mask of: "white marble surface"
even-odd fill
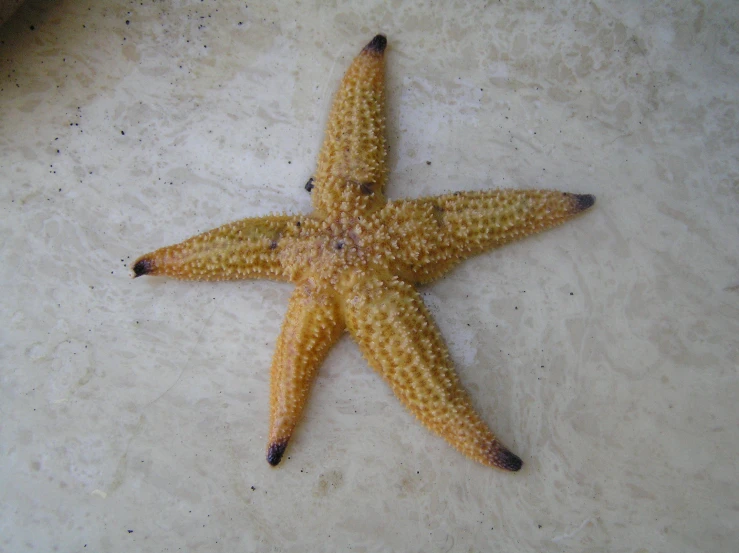
[[[439,8],[428,2],[117,2],[28,0],[0,30],[0,413],[0,551],[187,551],[192,552],[362,551],[727,552],[739,544],[739,223],[739,2],[672,1],[450,2]],[[322,368],[305,419],[278,470],[265,463],[270,358],[291,287],[263,281],[212,284],[129,278],[134,257],[230,220],[279,210],[308,211],[311,199],[302,186],[313,171],[331,96],[350,59],[377,31],[387,33],[392,198],[496,187],[548,187],[597,195],[596,209],[567,226],[467,262],[425,293],[476,406],[499,435],[526,463],[521,473],[508,474],[475,465],[413,421],[345,337]]]

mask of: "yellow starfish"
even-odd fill
[[[542,190],[501,190],[457,193],[411,200],[388,201],[383,193],[387,178],[384,108],[384,36],[377,34],[352,62],[340,85],[333,104],[314,179],[305,186],[311,192],[314,212],[307,215],[273,215],[234,222],[140,257],[133,265],[134,276],[161,275],[190,280],[233,280],[259,277],[296,283],[271,366],[270,428],[266,461],[277,466],[301,416],[317,371],[331,347],[347,329],[371,366],[384,378],[398,398],[422,423],[470,458],[489,466],[517,472],[523,461],[503,446],[475,411],[455,372],[445,344],[415,286],[438,279],[463,259],[562,223],[593,205],[594,196]]]

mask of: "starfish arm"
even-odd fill
[[[310,188],[314,207],[319,216],[326,217],[341,211],[371,211],[385,204],[383,192],[387,176],[384,107],[384,54],[386,38],[378,34],[360,53],[353,61],[343,78],[334,99],[327,126],[325,138],[318,160],[317,169]]]
[[[319,367],[333,344],[338,340],[345,328],[338,304],[332,293],[317,291],[308,284],[299,284],[291,297],[285,319],[277,344],[271,368],[270,422],[269,438],[267,448],[267,461],[274,467],[280,462],[289,440],[302,415],[313,382]]]
[[[485,465],[513,471],[519,470],[522,465],[521,460],[502,445],[474,410],[467,394],[462,387],[454,370],[446,347],[419,294],[412,285],[397,279],[383,281],[366,278],[353,281],[344,308],[347,327],[368,362],[388,383],[397,397],[425,426],[442,437],[465,455]]]
[[[165,276],[187,280],[235,280],[251,278],[266,278],[274,280],[290,280],[281,263],[281,240],[293,235],[301,217],[284,215],[274,215],[257,218],[249,218],[227,224],[196,236],[177,244],[161,248],[138,258],[133,265],[135,277],[144,275]]]
[[[591,195],[566,193],[552,190],[508,190],[454,193],[435,197],[394,202],[386,206],[385,210],[398,227],[405,229],[405,237],[400,243],[397,258],[407,260],[398,269],[403,279],[416,283],[426,283],[439,278],[459,262],[469,257],[562,224],[592,206],[596,199]]]

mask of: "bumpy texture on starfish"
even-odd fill
[[[388,201],[383,194],[387,176],[384,110],[384,36],[377,35],[354,60],[343,79],[334,100],[315,176],[306,187],[311,192],[314,211],[308,215],[276,215],[240,220],[142,256],[133,265],[134,276],[161,275],[190,280],[223,280],[265,278],[296,283],[271,366],[270,428],[267,450],[268,463],[278,465],[300,418],[319,367],[331,347],[347,329],[371,366],[385,379],[401,402],[426,426],[464,454],[485,465],[513,471],[521,469],[522,460],[504,447],[474,410],[469,397],[459,382],[445,345],[415,286],[433,281],[470,256],[558,225],[593,205],[595,197],[547,190],[501,190],[456,193],[412,200]]]

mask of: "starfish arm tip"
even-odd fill
[[[574,199],[575,197],[577,211],[583,211],[593,206],[595,202],[595,196],[590,194],[573,194]]]
[[[144,258],[139,260],[133,265],[134,278],[152,273],[155,267],[153,260]]]
[[[519,457],[507,449],[497,446],[492,449],[491,456],[493,464],[499,468],[513,472],[519,471],[523,467],[523,462],[520,457]]]
[[[288,442],[287,440],[283,440],[269,444],[267,454],[267,461],[272,467],[277,466],[280,462],[282,458]]]
[[[387,43],[386,37],[382,34],[378,34],[365,46],[364,50],[370,52],[383,53],[386,47]]]

